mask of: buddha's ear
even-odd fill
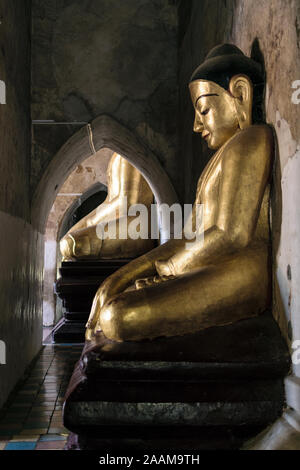
[[[252,83],[249,78],[245,75],[236,75],[231,78],[229,86],[229,90],[231,94],[235,99],[234,101],[236,109],[239,124],[239,128],[244,129],[252,124],[252,114],[253,92],[253,87]]]

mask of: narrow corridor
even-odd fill
[[[66,389],[75,364],[80,356],[82,345],[45,345],[40,354],[24,381],[15,391],[4,408],[0,412],[0,450],[63,450],[69,433],[62,423],[62,407]]]

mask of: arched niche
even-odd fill
[[[101,115],[86,126],[82,128],[67,141],[52,160],[46,169],[33,196],[32,207],[32,224],[39,232],[44,233],[48,215],[59,190],[68,176],[76,166],[93,154],[104,148],[109,148],[123,156],[141,172],[151,188],[155,197],[157,204],[164,204],[172,205],[178,201],[177,195],[169,178],[155,155],[149,150],[145,144],[130,131],[108,115]]]
[[[58,243],[62,236],[66,233],[67,229],[66,225],[67,221],[76,210],[87,200],[101,190],[107,194],[107,186],[99,181],[91,186],[79,196],[75,198],[71,204],[66,206],[60,206],[54,210],[55,206],[60,195],[58,194],[47,223],[45,232],[44,257],[44,269],[45,277],[43,287],[43,327],[53,327],[60,319],[62,315],[61,300],[54,294],[53,287],[58,275],[58,267],[61,263],[61,254],[58,248]],[[74,171],[68,176],[69,185],[75,184],[74,179]]]

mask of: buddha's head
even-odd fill
[[[189,85],[191,96],[195,111],[194,131],[202,134],[211,149],[218,149],[231,137],[238,131],[262,120],[260,114],[264,85],[263,74],[259,64],[246,56],[235,45],[226,44],[216,47],[209,53],[205,60],[194,72]]]

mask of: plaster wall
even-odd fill
[[[0,364],[0,407],[5,402],[9,393],[23,375],[24,371],[41,347],[42,329],[42,314],[39,308],[42,286],[42,267],[40,263],[43,252],[40,234],[30,225],[30,204],[29,193],[31,137],[30,114],[30,30],[31,18],[30,1],[14,2],[0,0],[0,80],[5,83],[6,95],[5,104],[0,104],[0,271],[0,340],[6,344],[6,364]]]
[[[43,268],[42,264],[43,254],[43,240],[41,235],[32,229],[31,225],[22,219],[0,211],[0,255],[1,259],[0,280],[0,337],[6,346],[6,364],[0,366],[0,407],[3,405],[12,389],[22,377],[26,368],[40,350],[42,341],[42,314],[41,308],[43,276]]]

